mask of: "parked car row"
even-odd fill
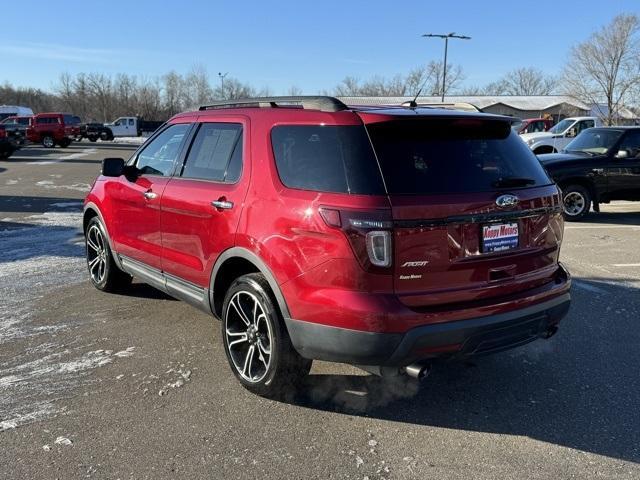
[[[7,158],[27,141],[41,144],[48,149],[57,146],[64,148],[70,145],[74,140],[79,141],[84,137],[93,142],[99,140],[110,141],[117,137],[139,136],[152,133],[164,123],[160,121],[147,121],[140,117],[121,117],[110,123],[104,124],[94,122],[83,124],[78,116],[66,113],[44,113],[34,114],[30,109],[23,107],[0,106],[0,125],[3,125],[3,137],[2,157]]]

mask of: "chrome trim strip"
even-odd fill
[[[494,212],[452,216],[440,219],[395,220],[392,224],[397,228],[429,228],[460,224],[475,223],[490,223],[532,217],[547,214],[562,213],[562,206],[557,206],[547,207],[507,212]]]

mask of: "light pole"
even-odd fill
[[[442,101],[444,104],[446,80],[447,66],[448,40],[451,38],[461,39],[470,41],[471,37],[461,35],[457,35],[453,32],[448,34],[434,34],[430,33],[421,35],[424,37],[436,38],[440,38],[445,40],[444,60],[443,70],[442,91]]]
[[[218,75],[220,79],[221,83],[221,96],[223,101],[224,99],[224,79],[228,74],[228,72],[227,71],[224,75],[220,72],[219,71]]]

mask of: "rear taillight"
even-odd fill
[[[0,129],[0,138],[4,138],[8,135],[6,135],[6,131],[4,129]]]
[[[358,211],[321,207],[319,213],[327,225],[331,227],[340,228],[346,235],[359,262],[365,270],[381,273],[392,265],[393,252],[392,243],[392,227],[391,214],[389,210]]]
[[[379,267],[390,267],[392,262],[391,256],[392,252],[391,245],[391,233],[388,231],[372,231],[366,233],[366,246],[369,259],[372,264]]]

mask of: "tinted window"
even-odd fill
[[[595,122],[592,120],[579,121],[576,127],[576,133],[579,133],[584,130],[588,128],[591,128],[595,126]]]
[[[136,165],[142,174],[158,175],[165,176],[170,175],[173,169],[174,163],[180,153],[184,138],[190,126],[189,124],[177,124],[170,126],[152,140],[139,154],[137,160]]]
[[[80,124],[81,122],[79,117],[71,115],[64,115],[63,117],[65,125],[73,125]]]
[[[384,194],[384,188],[378,167],[365,129],[361,126],[299,126],[274,126],[271,135],[273,149],[280,179],[288,187],[309,190],[328,192],[360,194]]]
[[[549,179],[537,159],[522,140],[514,133],[506,122],[471,119],[426,119],[422,120],[403,120],[367,125],[378,158],[389,194],[430,194],[493,191],[501,187],[515,188],[550,184]]]
[[[632,158],[640,158],[640,130],[632,130],[634,131],[627,132],[620,144],[618,150],[625,150],[628,152],[628,156]]]
[[[228,169],[230,162],[236,151],[241,164],[242,146],[242,126],[238,124],[222,123],[205,123],[200,126],[190,150],[182,173],[182,177],[219,181],[235,182],[239,176],[239,172],[234,170],[230,176]],[[234,169],[238,167],[234,164]]]
[[[58,121],[58,117],[39,117],[41,118],[37,118],[36,123],[39,124],[55,124],[59,123]]]
[[[133,119],[129,119],[128,122],[129,126],[133,126],[134,125],[134,121]]]
[[[578,136],[566,146],[565,150],[571,152],[582,152],[594,154],[605,154],[612,148],[619,139],[623,133],[619,130],[605,129],[590,129],[578,135]]]

